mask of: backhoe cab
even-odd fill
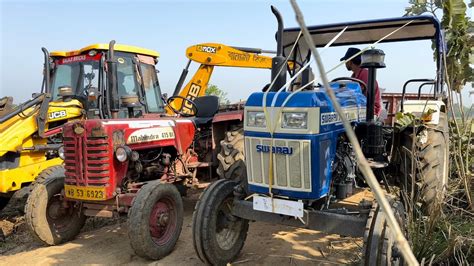
[[[63,152],[62,145],[61,126],[68,121],[89,118],[100,118],[135,117],[147,114],[159,114],[164,112],[155,66],[158,56],[157,52],[142,48],[112,43],[108,44],[97,44],[73,51],[55,51],[50,53],[44,48],[42,49],[45,57],[42,93],[34,94],[32,99],[11,109],[12,98],[4,97],[0,103],[0,162],[0,210],[6,205],[14,192],[32,183],[43,170],[62,163],[60,156]]]
[[[76,99],[83,104],[88,118],[116,118],[135,117],[147,113],[163,113],[163,104],[155,67],[159,54],[151,50],[132,46],[117,44],[113,41],[109,44],[95,44],[76,51],[66,52],[52,52],[50,56],[53,60],[51,92],[53,99]],[[132,113],[128,112],[130,108],[134,109]]]

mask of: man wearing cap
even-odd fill
[[[345,63],[347,70],[354,72],[351,77],[363,81],[367,86],[369,81],[368,78],[368,70],[360,67],[361,63],[361,56],[360,54]],[[381,96],[378,84],[376,81],[375,90],[375,104],[374,111],[375,115],[379,116],[382,110],[381,101]],[[345,55],[339,60],[342,61],[347,60],[361,51],[360,49],[351,47],[347,51]],[[363,93],[367,96],[367,91],[362,86]]]

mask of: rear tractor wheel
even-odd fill
[[[128,222],[130,243],[136,254],[142,257],[154,260],[160,259],[171,253],[175,246],[181,232],[183,220],[183,203],[179,192],[174,185],[166,183],[160,183],[160,181],[152,181],[143,186],[139,191],[130,209]]]
[[[219,163],[217,173],[221,179],[227,179],[237,181],[241,181],[246,179],[246,168],[244,160],[245,159],[244,148],[244,139],[243,128],[226,131],[224,139],[220,141],[221,148],[220,152],[217,156]]]
[[[229,180],[222,179],[213,183],[202,193],[200,198],[195,207],[193,215],[193,242],[195,250],[202,262],[214,265],[225,265],[237,258],[246,240],[249,225],[247,220],[232,215],[233,202],[234,196],[234,189],[238,184],[238,182]]]
[[[439,123],[435,128],[427,128],[420,131],[414,139],[415,143],[414,152],[412,150],[413,137],[411,132],[404,132],[402,142],[403,148],[401,152],[401,160],[402,164],[400,167],[403,179],[401,183],[407,182],[406,189],[410,192],[413,184],[415,184],[414,189],[415,195],[417,195],[424,211],[429,214],[435,214],[436,211],[440,210],[440,206],[444,197],[444,193],[448,180],[449,147],[448,128],[446,114],[441,113]],[[415,176],[413,179],[412,170],[412,162],[415,162]]]
[[[28,197],[25,209],[26,222],[31,232],[41,241],[49,245],[56,245],[71,240],[78,235],[86,220],[86,217],[83,212],[81,205],[73,202],[64,201],[62,194],[64,187],[64,168],[61,166],[53,166],[42,171],[37,178]]]

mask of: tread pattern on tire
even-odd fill
[[[418,140],[415,144],[415,153],[414,151],[416,165],[415,192],[419,193],[420,199],[424,208],[429,212],[436,209],[442,198],[442,192],[447,181],[448,175],[448,149],[449,139],[447,138],[448,132],[447,119],[445,114],[441,113],[439,123],[436,128],[429,128],[425,129],[427,133],[427,139],[426,143],[420,143]],[[406,171],[403,166],[400,168],[403,174],[407,175],[409,184],[411,184],[411,154],[406,151],[402,151],[402,157],[406,155],[407,161]],[[411,151],[412,147],[412,132],[405,132],[402,143],[405,148]]]
[[[217,173],[221,179],[225,179],[236,180],[236,178],[242,179],[246,177],[245,159],[244,148],[244,139],[243,128],[239,128],[231,131],[226,131],[224,139],[220,143],[221,147],[220,151],[217,157],[219,164],[217,171]]]
[[[212,238],[209,233],[214,225],[211,221],[212,217],[212,211],[217,209],[222,201],[231,193],[238,182],[224,179],[222,179],[213,183],[203,191],[196,205],[193,214],[193,243],[195,251],[202,262],[212,265],[225,265],[229,262],[234,260],[239,254],[245,242],[248,231],[248,221],[242,219],[242,227],[236,244],[231,251],[226,251],[227,254],[222,254],[219,256],[212,254],[220,251],[216,247]],[[231,255],[226,257],[223,256],[229,254]]]
[[[364,235],[364,265],[368,266],[383,265],[403,265],[403,261],[401,258],[398,260],[393,260],[393,256],[392,251],[395,249],[394,244],[394,239],[385,217],[381,209],[376,202],[374,203],[370,211],[366,225]],[[401,203],[402,202],[390,200],[391,206],[399,225],[404,229],[404,209]]]

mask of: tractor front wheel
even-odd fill
[[[193,242],[195,250],[201,261],[208,264],[217,265],[225,265],[235,259],[239,254],[245,242],[249,226],[247,220],[232,215],[233,202],[234,196],[234,189],[238,184],[238,182],[224,179],[212,183],[202,194],[196,205],[193,215]]]
[[[404,265],[403,257],[395,244],[395,239],[387,223],[386,218],[380,207],[377,203],[374,203],[369,214],[364,235],[364,266],[375,266]],[[404,208],[400,201],[392,201],[391,207],[398,223],[403,229],[405,224]]]
[[[61,193],[64,187],[64,168],[61,166],[53,166],[42,171],[36,180],[27,201],[25,209],[26,222],[31,232],[41,241],[49,245],[56,245],[70,240],[78,235],[86,220],[86,216],[82,213],[82,207],[76,203],[65,201]]]
[[[160,183],[160,181],[152,181],[143,186],[138,193],[129,212],[128,227],[128,232],[131,245],[137,255],[146,258],[156,260],[164,257],[170,253],[174,248],[181,232],[183,220],[183,203],[179,192],[174,185],[165,183]]]

